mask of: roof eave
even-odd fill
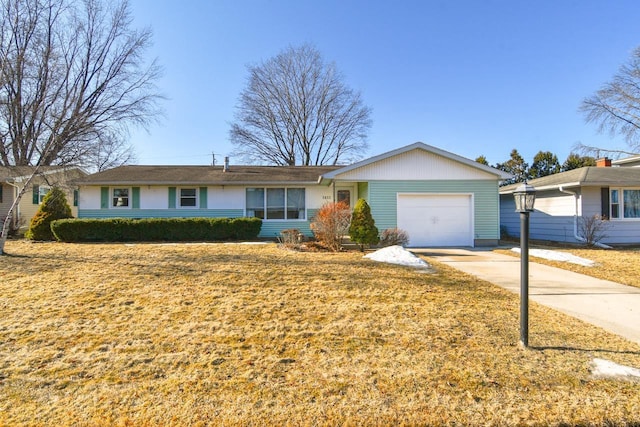
[[[113,186],[117,185],[126,186],[154,185],[161,186],[226,186],[233,185],[244,186],[248,185],[265,186],[285,185],[286,186],[294,185],[303,186],[314,186],[319,184],[320,180],[315,181],[246,181],[202,182],[196,182],[186,181],[182,182],[170,181],[122,181],[118,182],[114,181],[76,181],[77,185],[90,186]]]
[[[557,189],[561,187],[566,187],[568,188],[579,187],[585,184],[581,182],[567,182],[569,183],[554,184],[539,186],[534,186],[536,191],[545,191]],[[499,190],[499,194],[510,194],[514,193],[517,188],[517,185],[516,187],[503,190]]]

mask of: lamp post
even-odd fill
[[[529,271],[529,258],[528,254],[529,244],[529,214],[534,210],[535,198],[535,188],[525,182],[516,188],[514,192],[516,211],[520,213],[520,236],[521,258],[521,282],[520,297],[521,301],[520,314],[520,343],[524,348],[528,347],[528,321]]]

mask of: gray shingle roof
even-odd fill
[[[89,185],[131,185],[135,184],[158,185],[176,184],[181,185],[236,185],[259,184],[265,185],[272,184],[311,184],[318,183],[321,175],[339,168],[341,166],[242,166],[230,165],[228,171],[224,171],[222,166],[163,166],[129,165],[119,167],[90,175],[78,181],[78,184]]]
[[[0,182],[13,182],[17,178],[25,178],[31,175],[36,168],[32,166],[0,166]],[[74,170],[78,170],[78,168],[69,166],[65,167],[59,166],[39,166],[39,173],[43,174],[54,173],[57,171]]]
[[[585,167],[576,169],[531,180],[527,182],[539,190],[556,188],[562,186],[568,187],[585,186],[640,186],[640,168],[624,167]],[[508,194],[513,192],[521,183],[517,183],[499,188],[501,194]]]

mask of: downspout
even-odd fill
[[[574,222],[573,226],[574,230],[574,238],[582,243],[586,243],[586,239],[583,237],[578,235],[578,226],[577,222],[578,214],[578,193],[564,189],[563,186],[559,186],[559,191],[563,193],[573,195],[574,197],[575,205]],[[602,243],[596,242],[594,245],[601,248],[607,249],[611,249],[611,247]]]

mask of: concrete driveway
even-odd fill
[[[627,286],[610,281],[602,280],[561,269],[531,262],[529,268],[529,294],[531,300],[565,313],[624,337],[640,344],[640,288]],[[412,249],[412,252],[429,257],[435,260],[519,294],[520,290],[520,258],[495,253],[490,250],[468,249]]]

